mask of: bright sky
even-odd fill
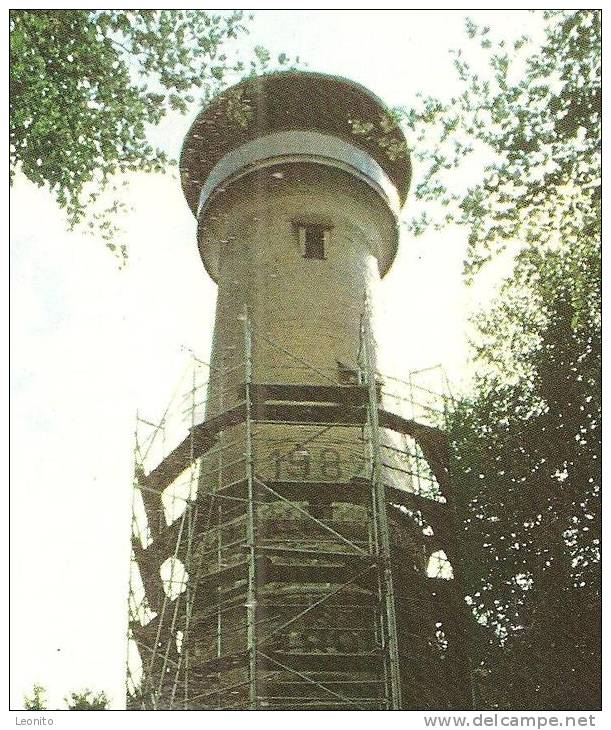
[[[141,174],[132,179],[128,198],[134,209],[122,221],[130,255],[129,265],[122,270],[100,242],[67,230],[49,194],[18,178],[13,190],[11,209],[12,309],[12,708],[21,707],[23,693],[37,682],[47,687],[52,708],[71,690],[87,687],[107,691],[115,708],[123,707],[133,436],[135,411],[158,419],[186,360],[184,346],[207,358],[212,329],[215,289],[199,261],[195,241],[195,223],[174,177]],[[448,49],[463,44],[463,11],[256,11],[250,42],[302,57],[310,69],[343,75],[364,84],[390,105],[409,105],[417,90],[443,94],[451,93],[454,76]],[[464,238],[458,231],[409,240],[404,235],[400,253],[383,286],[383,327],[379,337],[384,368],[402,376],[410,370],[442,362],[454,382],[464,376],[466,315],[473,307],[474,292],[463,289],[461,278]],[[469,16],[511,37],[537,30],[538,17],[521,11],[473,11]],[[173,154],[177,154],[193,116],[169,119],[160,133]]]

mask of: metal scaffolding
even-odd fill
[[[376,373],[368,313],[363,319],[358,370],[347,378],[309,365],[255,328],[245,310],[243,353],[231,356],[218,371],[194,357],[162,419],[157,424],[138,417],[135,448],[127,671],[127,704],[129,709],[471,709],[467,612],[462,598],[445,438],[439,427],[448,396],[419,384],[415,374],[405,383]],[[258,348],[295,373],[294,383],[258,382],[252,353]]]

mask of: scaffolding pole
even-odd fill
[[[257,599],[256,582],[256,561],[254,487],[254,461],[252,439],[251,391],[252,383],[252,332],[248,309],[245,305],[243,314],[244,322],[245,384],[246,396],[245,419],[246,463],[247,491],[248,498],[247,509],[247,547],[249,555],[248,574],[248,582],[246,606],[247,626],[247,648],[249,659],[249,707],[252,711],[257,709],[257,647],[256,622],[256,603]]]
[[[371,477],[373,504],[374,531],[377,555],[380,562],[379,571],[381,575],[381,597],[384,612],[382,637],[384,644],[385,671],[387,682],[387,694],[390,710],[400,710],[402,706],[401,693],[401,682],[393,581],[390,546],[390,535],[386,503],[385,487],[383,481],[381,447],[378,414],[378,400],[374,349],[373,345],[370,319],[371,313],[368,301],[366,300],[362,327],[363,343],[362,351],[364,358],[366,381],[368,388],[368,423],[370,431],[371,455],[372,462]]]

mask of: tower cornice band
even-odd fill
[[[213,167],[200,192],[197,213],[198,219],[211,196],[221,187],[243,175],[279,164],[311,162],[336,168],[352,174],[365,182],[381,196],[397,220],[400,212],[401,202],[397,189],[380,164],[365,151],[348,142],[337,137],[315,131],[296,129],[272,133],[252,140],[229,152]]]

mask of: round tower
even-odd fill
[[[407,194],[411,172],[406,140],[386,106],[370,92],[349,80],[317,73],[287,72],[249,79],[220,94],[197,116],[186,137],[180,162],[183,191],[197,222],[197,240],[204,267],[219,287],[204,420],[193,423],[188,436],[149,472],[136,468],[137,487],[146,517],[146,539],[131,542],[142,585],[139,606],[146,606],[129,624],[142,664],[141,680],[130,701],[144,708],[225,709],[456,709],[468,706],[468,684],[460,680],[466,659],[460,595],[446,579],[431,581],[427,566],[432,555],[453,552],[445,492],[450,487],[442,432],[386,409],[382,379],[377,371],[371,311],[375,286],[391,267],[398,245],[398,217]],[[161,504],[187,471],[195,481],[182,510],[165,519]]]
[[[246,395],[253,409],[263,402],[321,404],[337,409],[337,387],[353,388],[363,384],[366,355],[373,371],[376,351],[363,352],[364,332],[372,343],[370,314],[374,285],[391,267],[398,245],[398,216],[409,186],[410,165],[405,138],[382,101],[352,81],[316,73],[287,72],[247,80],[218,96],[195,120],[185,140],[180,163],[183,191],[198,221],[198,245],[205,268],[218,286],[206,419],[217,417],[245,399],[245,363],[252,391]],[[369,474],[370,449],[361,428],[314,418],[291,423],[261,420],[249,435],[248,423],[236,425],[219,436],[219,452],[203,460],[199,491],[206,493],[213,479],[221,489],[238,482],[247,467],[241,455],[250,451],[254,491],[269,504],[254,507],[251,514],[252,572],[256,572],[257,553],[285,544],[299,562],[308,559],[323,578],[333,567],[323,553],[340,552],[340,561],[371,539],[369,506],[333,502],[335,490]],[[368,615],[369,632],[362,632],[360,613],[338,608],[289,623],[276,646],[308,665],[308,654],[318,655],[317,681],[331,673],[337,683],[356,674],[371,697],[363,701],[366,707],[401,701],[371,686],[364,657],[375,648],[376,617]],[[246,623],[273,621],[273,605],[285,601],[325,602],[328,580],[300,580],[297,570],[285,559],[284,567],[295,576],[280,583],[253,579],[250,601],[257,603]],[[225,639],[225,650],[234,651],[244,642],[252,648],[251,676],[256,673],[255,651],[257,629]],[[261,672],[251,688],[250,706],[261,706]],[[291,482],[295,492],[290,501],[276,491],[277,485]],[[357,605],[364,588],[354,585],[343,593]],[[313,692],[322,703],[329,701],[327,684]],[[375,670],[375,681],[393,669],[382,662]],[[229,521],[236,510],[221,508],[221,520]],[[328,629],[319,628],[323,616]],[[262,494],[268,484],[273,493]],[[280,615],[290,622],[285,609]]]

